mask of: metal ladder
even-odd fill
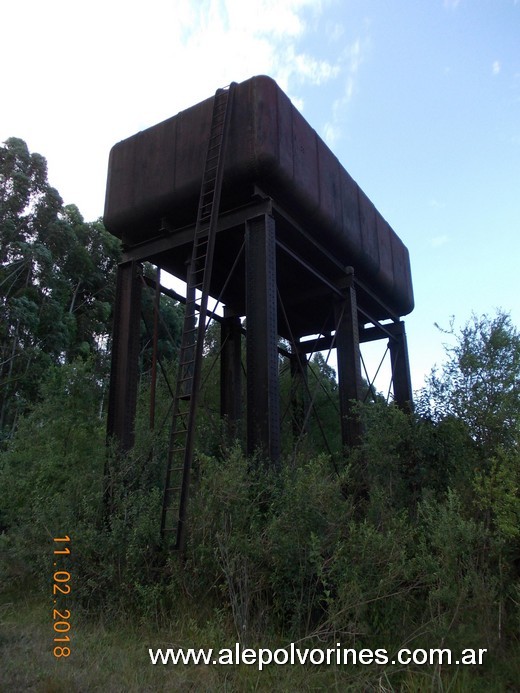
[[[211,127],[202,181],[191,260],[187,274],[187,298],[184,317],[167,462],[167,467],[161,521],[161,536],[169,538],[172,548],[183,551],[186,539],[186,522],[191,470],[193,460],[195,425],[199,391],[208,302],[223,175],[223,168],[234,83],[228,87],[217,90],[214,99]],[[201,292],[198,322],[195,317],[196,291]]]

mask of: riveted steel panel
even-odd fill
[[[405,315],[413,309],[413,293],[408,253],[402,242],[334,155],[273,80],[259,75],[236,86],[225,160],[221,210],[232,209],[250,202],[255,189],[259,188],[290,214],[307,233],[338,259],[341,264],[354,266],[356,273],[395,314]],[[104,220],[108,230],[130,245],[144,242],[159,229],[163,216],[171,219],[176,228],[194,223],[213,104],[212,97],[145,131],[114,145],[110,157]],[[234,253],[231,246],[222,250],[224,255]]]

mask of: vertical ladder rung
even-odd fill
[[[184,318],[170,438],[166,479],[161,522],[161,533],[174,536],[173,547],[178,548],[184,544],[182,535],[185,524],[186,503],[189,489],[189,474],[192,462],[193,448],[193,432],[197,403],[197,393],[202,358],[208,299],[207,289],[210,284],[216,229],[215,221],[218,216],[222,181],[223,152],[225,145],[232,85],[226,88],[217,90],[215,94],[204,168],[201,185],[190,269],[187,280],[187,295],[193,297],[197,288],[203,292],[200,300],[198,325],[194,326],[195,314],[195,299],[187,300]],[[180,485],[171,483],[171,475],[180,477]],[[174,461],[184,460],[182,466],[172,465]],[[181,401],[189,402],[181,408]]]

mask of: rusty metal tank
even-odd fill
[[[356,273],[396,315],[405,315],[412,311],[414,304],[409,255],[406,247],[323,141],[301,115],[275,81],[265,76],[256,76],[236,86],[225,160],[221,210],[232,209],[248,202],[255,186],[271,197],[323,246],[344,264],[354,266]],[[104,221],[107,229],[128,245],[144,242],[160,227],[161,219],[168,216],[177,228],[195,221],[213,105],[212,97],[115,145],[110,154]]]

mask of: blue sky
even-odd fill
[[[517,326],[520,321],[520,0],[209,0],[94,0],[82,4],[64,0],[4,0],[0,7],[3,98],[0,113],[0,140],[17,135],[48,159],[50,180],[67,202],[75,202],[88,220],[102,215],[108,153],[113,143],[168,117],[212,94],[217,87],[263,73],[275,78],[408,246],[411,258],[417,308],[406,320],[414,388],[418,388],[433,365],[443,360],[442,342],[446,340],[433,323],[448,327],[452,315],[460,328],[472,314],[493,313],[500,307],[510,312]]]

